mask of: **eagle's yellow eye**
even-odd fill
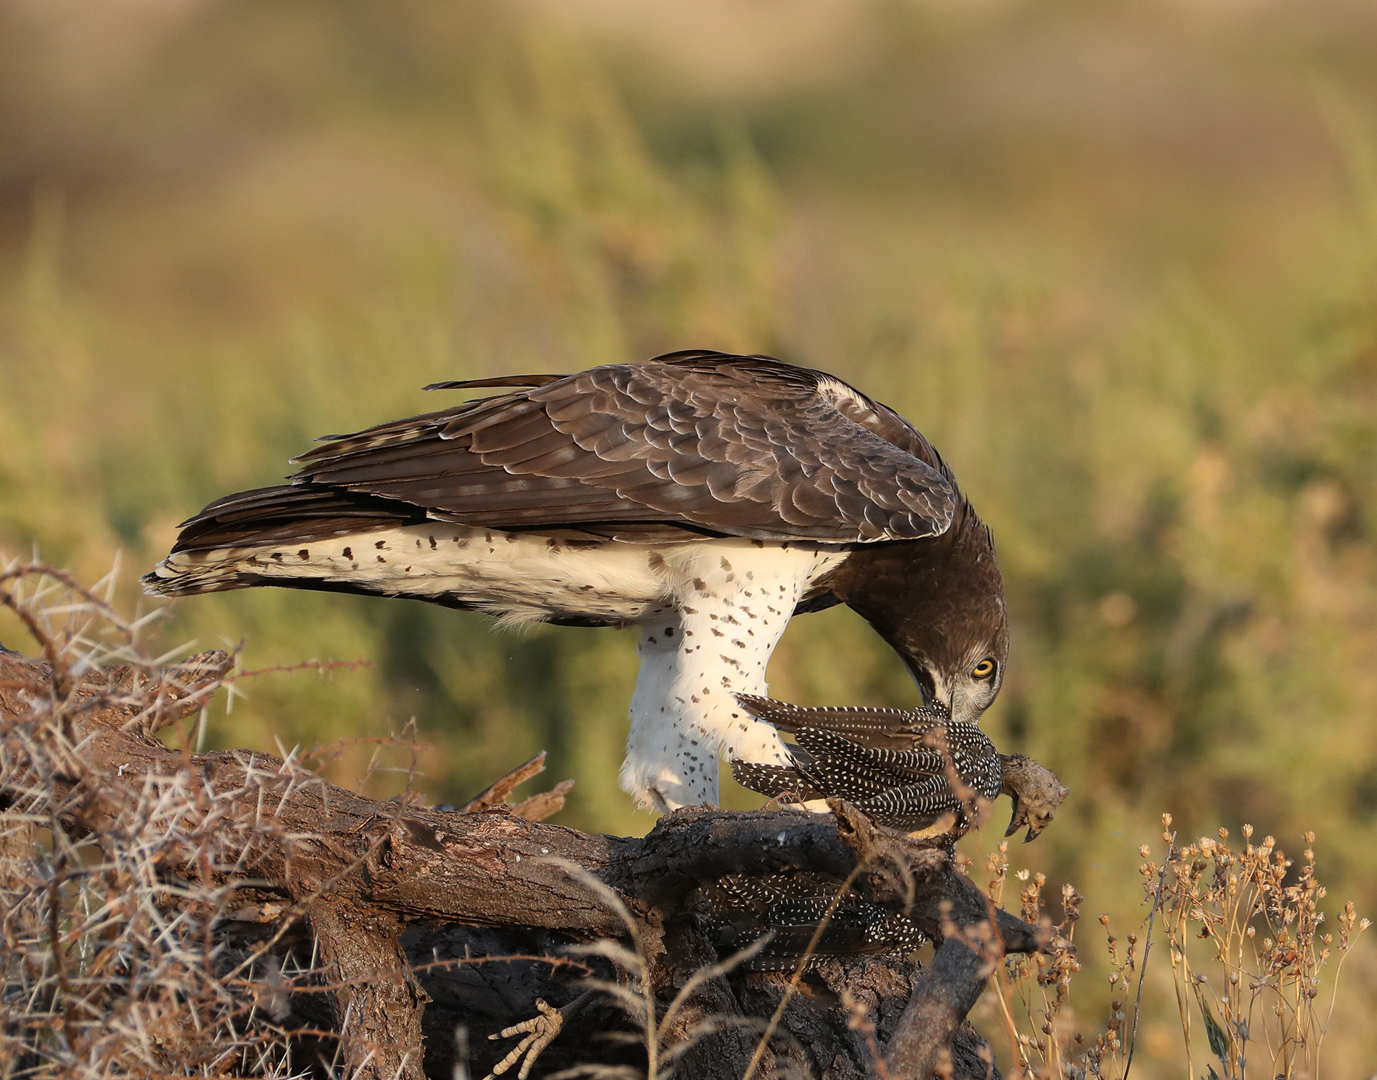
[[[991,658],[986,658],[980,662],[971,670],[971,676],[977,679],[988,679],[993,675],[996,669],[996,662]]]

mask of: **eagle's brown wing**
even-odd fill
[[[957,496],[943,463],[922,436],[896,414],[827,375],[765,358],[686,352],[639,363],[606,366],[563,377],[537,376],[499,380],[497,384],[529,387],[333,439],[299,458],[293,488],[318,499],[320,492],[414,508],[431,518],[502,529],[567,526],[614,534],[659,526],[760,539],[862,542],[919,538],[941,534],[951,522]],[[189,523],[185,542],[214,543],[216,503]],[[287,489],[278,489],[278,503],[291,499]]]

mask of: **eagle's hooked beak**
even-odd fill
[[[919,690],[922,706],[929,708],[938,708],[949,711],[951,703],[950,692],[935,675],[930,668],[922,664],[910,661],[906,665]]]

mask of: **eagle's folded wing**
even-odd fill
[[[604,366],[439,412],[340,437],[300,457],[293,484],[380,497],[423,508],[433,517],[493,528],[657,523],[755,539],[857,542],[920,538],[940,534],[950,525],[956,496],[939,459],[918,433],[895,414],[829,377],[759,358],[691,354],[642,363]]]

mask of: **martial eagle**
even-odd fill
[[[299,458],[289,484],[227,495],[185,523],[170,555],[142,580],[155,595],[174,596],[266,585],[406,597],[490,613],[505,621],[639,627],[640,665],[621,784],[642,805],[663,809],[718,801],[718,757],[781,766],[791,761],[775,729],[739,705],[735,693],[765,696],[767,663],[791,615],[844,602],[862,615],[901,656],[928,703],[960,723],[975,722],[999,692],[1009,645],[1003,588],[989,531],[961,495],[950,469],[923,436],[897,413],[832,376],[765,357],[687,351],[575,373],[441,383],[429,389],[504,388],[493,396],[327,440]]]

